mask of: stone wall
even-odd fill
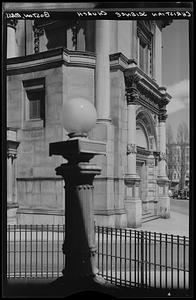
[[[43,71],[20,74],[21,75],[13,75],[8,77],[8,102],[7,116],[8,126],[14,127],[18,127],[17,136],[17,140],[21,142],[18,148],[17,163],[17,187],[18,193],[17,197],[19,206],[18,214],[19,213],[18,219],[20,223],[30,223],[35,222],[33,215],[35,208],[41,211],[39,213],[40,222],[44,222],[44,219],[41,219],[42,212],[44,216],[48,221],[46,210],[62,210],[64,201],[62,194],[62,184],[56,180],[55,168],[63,161],[61,157],[49,157],[49,143],[62,140],[63,138],[63,130],[60,121],[60,115],[63,97],[62,94],[63,90],[62,85],[62,68],[56,68]],[[37,121],[27,122],[24,117],[25,101],[25,93],[22,82],[29,79],[41,78],[45,78],[45,126],[41,123]],[[29,208],[28,212],[24,210]]]

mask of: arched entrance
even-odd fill
[[[149,155],[154,151],[156,151],[156,137],[155,126],[152,118],[149,112],[145,110],[141,109],[137,112],[136,123],[136,142],[137,148],[136,165],[136,169],[137,173],[140,177],[141,181],[140,182],[140,198],[142,202],[142,214],[148,213],[150,208],[149,201],[149,191],[152,192],[152,184],[149,182],[153,180],[149,176],[149,168],[148,163]]]

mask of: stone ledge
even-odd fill
[[[38,181],[40,180],[45,181],[43,180],[48,181],[46,180],[50,181],[52,180],[59,181],[63,181],[63,178],[59,176],[60,177],[19,177],[15,179],[18,181]]]
[[[65,213],[64,210],[58,210],[42,209],[43,208],[31,209],[27,208],[23,207],[25,208],[19,208],[17,212],[17,214],[31,214],[48,215],[60,215],[64,216]]]

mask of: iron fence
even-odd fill
[[[126,229],[108,228],[99,226],[95,226],[95,236],[97,247],[96,263],[100,274],[107,280],[118,285],[124,286],[168,288],[172,288],[189,289],[189,238],[184,236],[173,235],[151,232]],[[65,257],[62,252],[62,245],[64,240],[65,230],[64,225],[8,225],[7,230],[7,278],[55,278],[62,275],[61,273],[65,263]]]

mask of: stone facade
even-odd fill
[[[75,29],[74,24],[56,22],[51,29],[59,28],[59,34],[67,31],[67,41],[58,39],[58,47],[54,49],[55,41],[55,35],[50,33],[50,26],[46,27],[43,23],[39,26],[28,21],[27,28],[26,48],[27,52],[19,56],[17,52],[7,58],[7,126],[17,128],[17,139],[20,143],[17,153],[17,171],[16,178],[17,184],[18,222],[22,224],[62,224],[64,217],[64,198],[63,179],[55,174],[55,168],[61,164],[63,159],[56,156],[49,157],[49,143],[65,140],[69,137],[61,125],[61,112],[63,103],[71,98],[80,97],[85,98],[92,102],[97,109],[98,117],[96,125],[89,134],[90,139],[106,142],[106,156],[97,156],[91,160],[102,168],[101,174],[95,177],[93,202],[94,208],[94,216],[96,224],[115,227],[137,227],[141,225],[143,214],[148,212],[165,217],[169,216],[169,199],[167,195],[167,179],[165,173],[165,163],[160,155],[160,150],[164,153],[165,145],[164,135],[165,107],[171,98],[164,89],[160,90],[161,80],[161,68],[155,68],[156,59],[160,65],[161,47],[161,29],[165,24],[153,22],[149,25],[144,23],[137,25],[138,21],[113,21],[99,20],[79,24],[79,30]],[[155,69],[152,77],[147,74],[139,66],[138,39],[137,30],[138,26],[142,28],[150,26],[150,36],[158,37],[154,46],[155,55],[153,65]],[[28,96],[34,89],[41,90],[44,100],[44,115],[38,119],[29,120],[26,115]],[[22,30],[24,21],[20,20],[16,26],[16,39],[19,44],[19,52],[23,47]],[[93,36],[97,36],[95,42],[90,41]],[[128,36],[124,26],[130,33]],[[94,49],[95,53],[87,51]]]

